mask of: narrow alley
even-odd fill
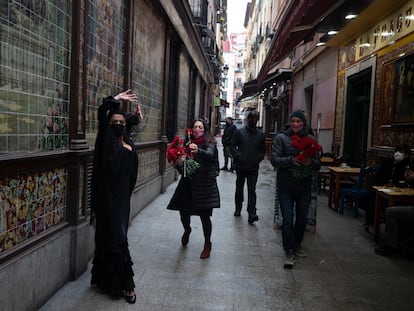
[[[49,300],[40,310],[94,310],[193,311],[221,310],[225,311],[324,310],[410,310],[414,304],[414,266],[412,261],[400,258],[386,258],[374,254],[375,243],[372,234],[364,231],[361,218],[355,219],[349,214],[341,215],[328,209],[326,194],[318,197],[317,233],[308,231],[305,235],[304,248],[309,257],[297,261],[293,270],[283,269],[284,255],[281,240],[281,232],[273,227],[273,216],[275,173],[269,161],[265,160],[262,164],[257,188],[259,221],[253,225],[247,224],[247,213],[244,206],[241,217],[233,217],[233,202],[236,174],[222,171],[218,178],[221,200],[221,208],[213,213],[212,253],[209,259],[202,260],[198,258],[203,246],[202,228],[198,217],[192,217],[192,231],[189,244],[185,249],[181,245],[182,228],[178,213],[165,209],[175,189],[177,182],[169,186],[166,192],[159,196],[132,221],[129,231],[130,250],[134,262],[137,303],[129,306],[123,299],[114,300],[90,286],[90,268],[76,281],[68,283]],[[220,154],[223,148],[219,145]]]

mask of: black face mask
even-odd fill
[[[121,124],[112,124],[110,125],[113,131],[113,132],[116,137],[121,137],[125,132],[125,126]]]

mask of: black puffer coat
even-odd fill
[[[200,168],[193,174],[189,177],[184,178],[183,175],[181,178],[174,194],[166,208],[172,210],[186,210],[194,214],[220,207],[220,198],[216,180],[217,162],[218,152],[215,143],[211,143],[206,146],[200,145],[194,160],[200,164]],[[177,167],[178,171],[182,174],[182,167]]]
[[[308,187],[312,184],[312,174],[304,178],[295,178],[293,175],[293,169],[295,165],[293,164],[292,159],[299,154],[299,150],[292,146],[291,136],[295,134],[290,128],[281,132],[276,135],[274,141],[272,148],[272,153],[271,162],[274,167],[277,168],[277,184],[285,187],[301,189]],[[319,155],[312,158],[311,168],[318,171],[320,167]],[[306,132],[303,129],[298,135],[301,137],[307,136]]]

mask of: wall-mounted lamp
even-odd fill
[[[229,68],[230,67],[226,64],[225,64],[222,69],[223,69],[223,73],[224,77],[227,77],[228,72]]]

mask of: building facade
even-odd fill
[[[133,129],[132,138],[136,146],[139,160],[138,179],[131,200],[131,218],[135,215],[168,186],[176,177],[175,169],[166,162],[165,150],[167,142],[176,134],[182,134],[190,121],[199,116],[210,118],[214,92],[220,76],[220,51],[216,42],[217,12],[224,1],[72,0],[40,0],[22,2],[4,1],[0,10],[0,263],[0,299],[5,310],[34,310],[41,306],[57,289],[84,272],[94,250],[94,228],[89,225],[90,188],[94,142],[97,132],[97,110],[103,98],[129,88],[138,95],[144,118],[138,128]],[[130,111],[135,108],[122,104],[123,110]]]
[[[397,144],[406,143],[413,147],[414,118],[411,107],[411,80],[413,68],[413,2],[405,0],[389,1],[385,0],[337,1],[251,1],[254,11],[264,7],[264,2],[272,7],[271,38],[268,51],[258,71],[244,87],[242,97],[250,95],[262,96],[265,106],[271,107],[270,115],[275,125],[264,127],[266,133],[271,134],[272,127],[277,131],[284,127],[290,112],[296,109],[301,109],[308,112],[310,124],[325,151],[344,158],[352,165],[360,166],[363,161],[370,160],[380,162],[383,157],[389,155]],[[290,69],[292,74],[270,84],[269,78]],[[280,90],[270,89],[269,85],[280,86]],[[274,93],[284,95],[275,101]]]

